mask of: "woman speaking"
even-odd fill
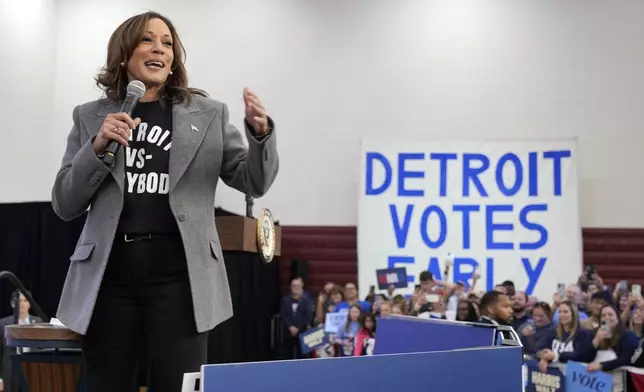
[[[77,106],[73,112],[73,127],[68,137],[66,150],[52,190],[53,208],[62,219],[70,220],[88,211],[85,225],[73,255],[56,316],[69,328],[81,334],[88,391],[134,391],[141,347],[146,347],[150,367],[149,386],[152,392],[180,390],[184,372],[197,372],[206,361],[208,331],[232,316],[232,306],[225,267],[214,220],[214,200],[218,179],[244,193],[258,198],[268,191],[278,172],[278,157],[273,124],[258,97],[246,88],[243,93],[248,148],[244,144],[241,133],[229,122],[227,105],[207,98],[204,92],[188,87],[183,47],[173,24],[166,17],[150,12],[129,18],[115,30],[109,41],[106,65],[95,80],[105,92],[105,98]],[[131,116],[119,112],[131,80],[143,81],[146,90]],[[102,160],[110,140],[122,145],[112,170]]]

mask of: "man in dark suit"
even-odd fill
[[[292,279],[291,284],[291,293],[285,296],[282,300],[280,312],[282,322],[284,330],[284,337],[281,348],[280,359],[295,359],[302,358],[301,348],[299,342],[299,334],[305,331],[312,322],[314,305],[308,295],[304,294],[303,289],[304,282],[301,278],[297,277]]]
[[[15,324],[14,314],[0,319],[0,331],[2,334],[0,341],[0,391],[13,392],[18,390],[17,382],[12,383],[11,378],[11,360],[10,355],[15,352],[15,348],[11,348],[7,346],[4,337],[4,331],[6,326]],[[11,298],[11,307],[14,308],[19,305],[19,324],[33,324],[43,322],[40,318],[30,315],[29,312],[31,306],[29,302],[23,294],[16,291]]]

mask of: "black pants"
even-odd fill
[[[284,333],[284,338],[282,343],[279,349],[278,358],[281,360],[300,359],[304,358],[299,341],[299,335],[294,337],[290,333],[287,329]]]
[[[117,235],[102,283],[87,334],[82,338],[82,345],[88,392],[128,392],[138,390],[137,378],[142,350],[145,346],[148,369],[141,369],[149,372],[148,391],[153,392],[180,392],[184,372],[198,372],[207,359],[207,332],[197,334],[184,249],[179,237],[168,237],[161,240],[147,240],[124,243],[122,235]]]

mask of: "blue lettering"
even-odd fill
[[[458,257],[454,259],[454,269],[453,276],[454,282],[463,282],[468,290],[470,286],[469,280],[472,278],[474,271],[478,266],[478,262],[474,259],[470,258],[458,258]],[[464,265],[470,266],[472,268],[466,268],[472,272],[464,272],[461,270]]]
[[[368,195],[378,195],[383,193],[390,186],[392,178],[392,168],[387,158],[382,154],[374,152],[366,152],[365,194]],[[384,183],[378,187],[374,187],[373,182],[374,161],[378,161],[383,167],[385,171],[385,176]]]
[[[471,212],[477,212],[481,209],[479,205],[453,205],[453,211],[462,213],[463,243],[463,249],[470,249],[471,246],[470,241],[471,234],[470,227],[471,226],[470,215]]]
[[[430,257],[429,263],[428,264],[427,271],[431,272],[435,280],[442,280],[442,277],[440,265],[439,261],[437,257]]]
[[[561,162],[562,158],[567,158],[571,157],[571,150],[564,150],[562,151],[547,151],[543,153],[544,158],[549,159],[553,159],[553,172],[554,194],[556,196],[560,196],[562,192],[562,166]]]
[[[398,156],[398,196],[424,197],[424,189],[417,189],[411,190],[405,188],[405,180],[408,178],[424,178],[424,171],[409,171],[405,169],[405,164],[407,160],[420,160],[424,159],[424,153],[400,153]]]
[[[509,223],[494,223],[494,212],[513,212],[513,205],[489,205],[486,209],[486,245],[488,250],[511,250],[514,248],[512,242],[494,242],[494,231],[513,231],[513,224]]]
[[[538,195],[538,154],[535,152],[529,152],[529,174],[528,172],[529,179],[529,196],[533,197]]]
[[[604,382],[598,379],[598,376],[591,374],[582,374],[577,372],[573,372],[572,376],[573,384],[581,385],[583,390],[594,391],[598,392],[609,391],[611,390],[610,386]]]
[[[398,268],[398,264],[415,264],[415,260],[413,256],[388,256],[388,268],[390,269],[394,268]],[[408,282],[412,283],[414,282],[414,278],[412,275],[408,275],[407,278]]]
[[[457,160],[457,154],[453,153],[430,153],[430,160],[438,160],[440,163],[440,196],[444,198],[447,194],[447,180],[448,176],[447,172],[448,160]]]
[[[500,158],[496,168],[496,182],[499,189],[505,196],[515,196],[520,189],[523,182],[523,167],[521,161],[517,155],[512,153],[507,153]],[[511,162],[514,167],[515,177],[514,184],[510,187],[506,187],[503,176],[503,172],[506,162]]]
[[[534,205],[527,205],[521,210],[519,219],[522,226],[529,230],[537,231],[540,235],[539,241],[532,243],[520,243],[518,247],[522,250],[534,250],[539,249],[547,243],[548,239],[548,232],[546,228],[541,224],[535,223],[528,221],[528,214],[533,211],[544,211],[544,212],[548,210],[548,204],[538,204]]]
[[[490,257],[487,258],[486,273],[486,291],[490,291],[494,289],[495,284],[494,273],[494,259]]]
[[[482,154],[463,154],[463,158],[464,162],[463,167],[463,196],[466,197],[470,196],[470,179],[478,191],[478,193],[483,197],[489,197],[478,176],[489,168],[489,158]],[[475,161],[480,162],[479,167],[472,167],[472,163]]]
[[[545,265],[547,258],[542,256],[534,269],[532,267],[529,258],[521,258],[529,281],[526,291],[526,293],[531,296]]]
[[[439,247],[443,244],[446,239],[447,235],[447,219],[442,209],[438,206],[433,205],[426,208],[422,215],[421,219],[420,230],[422,238],[425,244],[431,249],[435,249]],[[436,241],[432,241],[429,237],[429,233],[428,222],[430,216],[434,211],[438,216],[440,224],[439,231],[438,239]]]
[[[396,239],[398,248],[404,248],[407,240],[410,226],[412,214],[415,205],[410,204],[406,205],[404,221],[401,224],[397,209],[397,207],[395,204],[390,204],[389,206],[392,224]]]

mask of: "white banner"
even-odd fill
[[[557,289],[557,283],[574,283],[582,271],[581,234],[578,205],[576,159],[576,140],[444,142],[400,143],[374,140],[362,142],[358,237],[358,269],[360,296],[364,297],[371,285],[377,286],[375,270],[385,268],[406,267],[410,282],[418,283],[418,275],[425,270],[432,272],[437,280],[442,278],[446,257],[451,252],[455,258],[448,280],[470,282],[474,268],[482,276],[475,290],[489,290],[505,280],[512,280],[517,288],[548,302]],[[403,293],[411,293],[415,285],[411,284]]]

